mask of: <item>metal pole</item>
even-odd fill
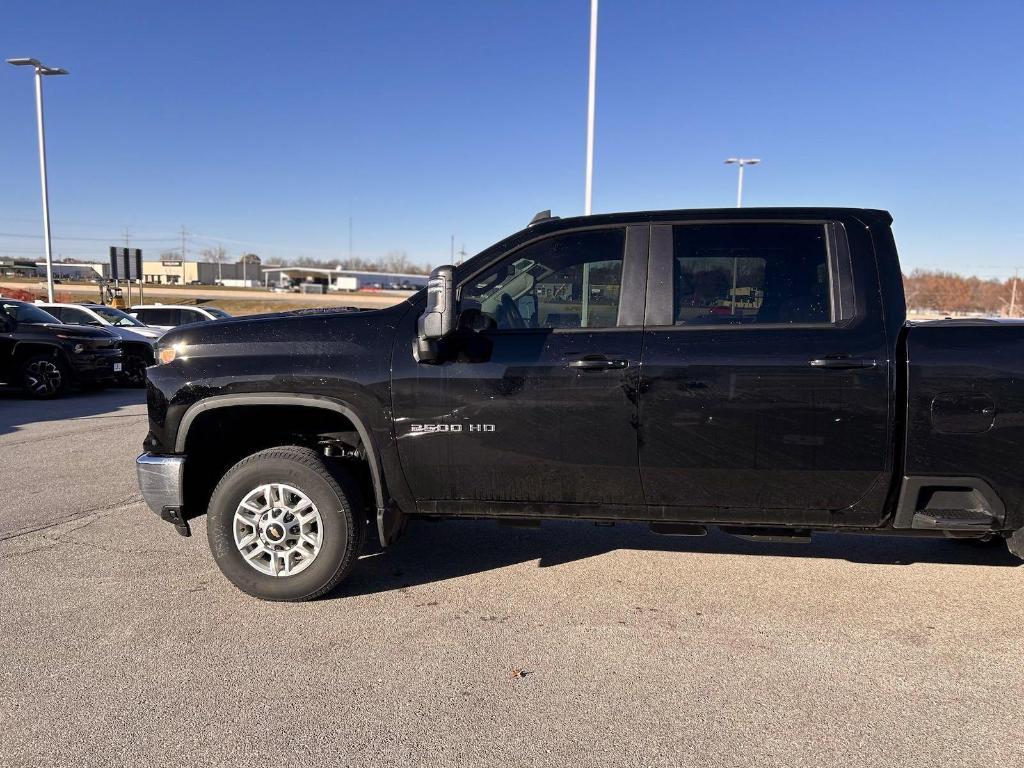
[[[42,197],[45,254],[46,258],[47,288],[48,303],[55,302],[53,276],[51,236],[49,213],[47,171],[45,147],[44,120],[42,93],[42,75],[38,66],[35,70],[35,84],[37,120],[40,166]]]
[[[744,175],[744,167],[745,163],[741,160],[738,165],[739,167],[738,183],[737,202],[736,208],[742,208],[742,203],[743,179]]]
[[[1012,288],[1011,298],[1008,317],[1013,317],[1015,313],[1016,298],[1017,290],[1017,280],[1018,282],[1017,269],[1015,271]]]
[[[591,0],[590,50],[589,61],[589,75],[588,98],[586,162],[585,201],[585,215],[590,215],[592,210],[593,159],[596,85],[597,43],[598,0]]]

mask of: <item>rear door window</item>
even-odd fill
[[[776,324],[825,324],[833,322],[830,259],[825,225],[808,223],[753,223],[682,225],[673,227],[673,324],[679,326],[746,325]]]

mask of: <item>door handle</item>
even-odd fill
[[[809,365],[814,368],[837,370],[842,370],[872,368],[877,367],[877,360],[861,358],[854,358],[846,356],[835,356],[809,360]]]
[[[591,355],[568,362],[568,367],[583,370],[599,370],[620,369],[628,367],[628,361],[624,359],[610,359],[602,355]]]

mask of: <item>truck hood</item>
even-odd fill
[[[111,332],[102,328],[78,325],[58,323],[41,323],[39,324],[26,324],[26,327],[30,326],[45,332],[51,332],[55,335],[60,334],[76,339],[90,339],[88,340],[118,338],[117,334]]]
[[[382,309],[363,309],[348,307],[306,309],[284,312],[261,314],[228,319],[221,319],[182,326],[169,331],[160,338],[159,345],[163,347],[179,344],[194,346],[226,344],[240,344],[321,341],[348,329],[372,323],[387,323],[393,316],[397,317],[404,313],[408,306],[407,302],[400,302],[393,306]]]

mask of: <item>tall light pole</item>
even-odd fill
[[[597,48],[598,0],[591,0],[590,39],[588,96],[587,125],[585,198],[585,215],[591,215],[592,205],[593,160],[595,109]]]
[[[737,164],[739,168],[738,182],[737,201],[736,208],[742,207],[743,182],[744,174],[744,167],[748,165],[755,165],[761,162],[759,158],[729,158],[724,161],[727,164]]]
[[[590,36],[588,91],[585,192],[584,215],[589,216],[592,211],[592,193],[596,81],[598,5],[598,0],[591,0]],[[585,262],[582,269],[581,327],[589,327],[590,277],[590,262]]]
[[[63,75],[69,74],[66,69],[49,67],[32,58],[13,58],[6,61],[15,66],[33,66],[35,74],[35,88],[38,138],[42,196],[44,236],[47,276],[47,293],[49,303],[54,302],[54,294],[51,237],[49,214],[48,192],[42,90],[42,76]]]

